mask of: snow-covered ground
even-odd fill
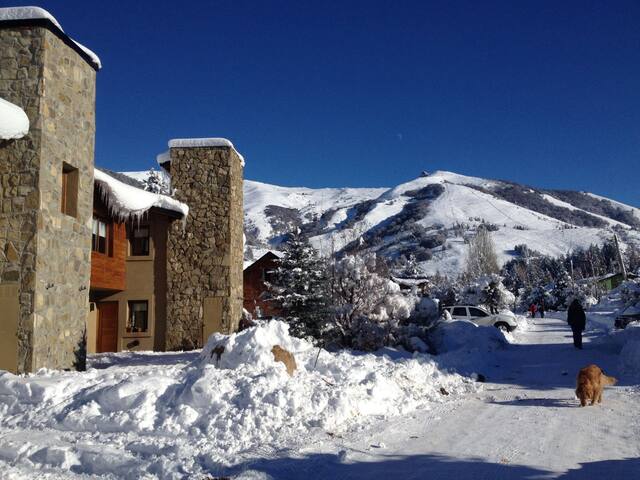
[[[273,321],[266,325],[229,336],[213,335],[202,352],[174,354],[142,354],[130,353],[98,355],[91,359],[91,367],[86,373],[45,371],[26,377],[0,373],[0,472],[11,472],[11,478],[33,478],[34,472],[65,478],[87,475],[111,475],[117,478],[182,478],[224,471],[265,452],[285,448],[334,435],[440,403],[450,403],[477,389],[478,385],[467,377],[441,371],[431,357],[388,350],[375,355],[320,352],[309,343],[289,337],[285,323]],[[295,354],[298,369],[291,378],[281,363],[275,363],[271,349],[276,344]],[[218,356],[215,349],[222,346],[225,352]]]
[[[438,357],[402,355],[391,350],[375,355],[322,352],[315,366],[316,350],[304,342],[290,338],[277,322],[245,335],[213,337],[203,352],[151,354],[129,353],[94,356],[89,372],[44,372],[28,377],[0,376],[0,478],[203,478],[220,475],[246,479],[349,478],[597,478],[605,473],[610,478],[633,478],[640,466],[640,422],[638,377],[620,370],[618,351],[605,339],[600,323],[586,332],[585,350],[574,350],[562,313],[544,319],[519,319],[521,328],[514,331],[510,345],[490,327],[477,327],[479,341],[469,341],[459,350],[449,339],[442,344],[453,350]],[[576,371],[593,362],[621,380],[617,386],[607,389],[601,406],[579,408],[573,393]],[[290,378],[282,365],[273,363],[269,350],[275,341],[295,353],[299,370]],[[481,385],[442,369],[470,367],[488,380]],[[226,346],[219,361],[213,347]]]
[[[246,479],[270,478],[277,479],[307,478],[374,479],[400,478],[405,479],[534,479],[551,478],[574,479],[609,478],[635,478],[640,470],[640,414],[637,407],[640,395],[637,377],[623,375],[619,371],[619,358],[606,345],[592,342],[604,333],[598,328],[585,332],[585,350],[575,350],[571,343],[571,333],[566,325],[564,312],[544,319],[528,319],[525,328],[513,334],[517,343],[494,351],[482,374],[488,379],[484,389],[454,402],[396,417],[311,444],[254,458],[225,472]],[[591,363],[599,364],[609,374],[618,377],[619,385],[606,389],[601,406],[581,408],[574,396],[575,376],[580,368]]]

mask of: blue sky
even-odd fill
[[[487,177],[502,178],[544,187],[589,190],[640,206],[640,1],[489,2],[261,1],[93,1],[53,0],[38,3],[58,18],[68,34],[100,54],[104,67],[98,74],[96,160],[99,165],[119,170],[149,169],[170,138],[210,136],[229,137],[247,158],[246,178],[284,185],[309,186],[391,186],[418,176],[421,171],[440,169]]]

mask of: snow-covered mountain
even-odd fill
[[[616,230],[624,243],[640,243],[640,209],[589,193],[564,190],[545,190],[509,182],[471,177],[444,171],[429,174],[423,173],[420,177],[392,188],[338,188],[316,189],[283,187],[245,180],[245,212],[246,260],[257,258],[267,250],[278,250],[284,234],[297,227],[309,234],[315,246],[325,253],[345,249],[371,249],[391,258],[414,253],[425,273],[457,274],[463,269],[467,247],[465,241],[482,223],[491,230],[501,261],[505,262],[516,255],[515,246],[523,244],[534,250],[553,256],[565,254],[575,248],[604,243]]]

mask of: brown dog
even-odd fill
[[[601,368],[596,365],[590,365],[581,369],[577,377],[577,382],[576,395],[583,407],[587,404],[587,400],[590,400],[590,406],[596,403],[601,403],[603,390],[606,385],[613,385],[617,382],[617,378],[606,376]]]
[[[275,345],[272,349],[272,353],[276,362],[282,362],[285,366],[287,371],[290,376],[293,376],[294,371],[298,368],[294,357],[292,353],[283,348],[279,345]]]

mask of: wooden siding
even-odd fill
[[[108,253],[104,254],[92,251],[91,266],[91,290],[115,290],[120,291],[126,289],[126,260],[128,245],[127,246],[126,229],[124,224],[112,222],[108,227]]]
[[[99,291],[121,291],[126,289],[126,260],[128,252],[128,243],[125,223],[117,223],[109,213],[108,209],[102,200],[97,189],[94,189],[93,217],[99,219],[107,224],[107,253],[103,254],[92,250],[91,259],[91,275],[90,288],[92,292]]]

